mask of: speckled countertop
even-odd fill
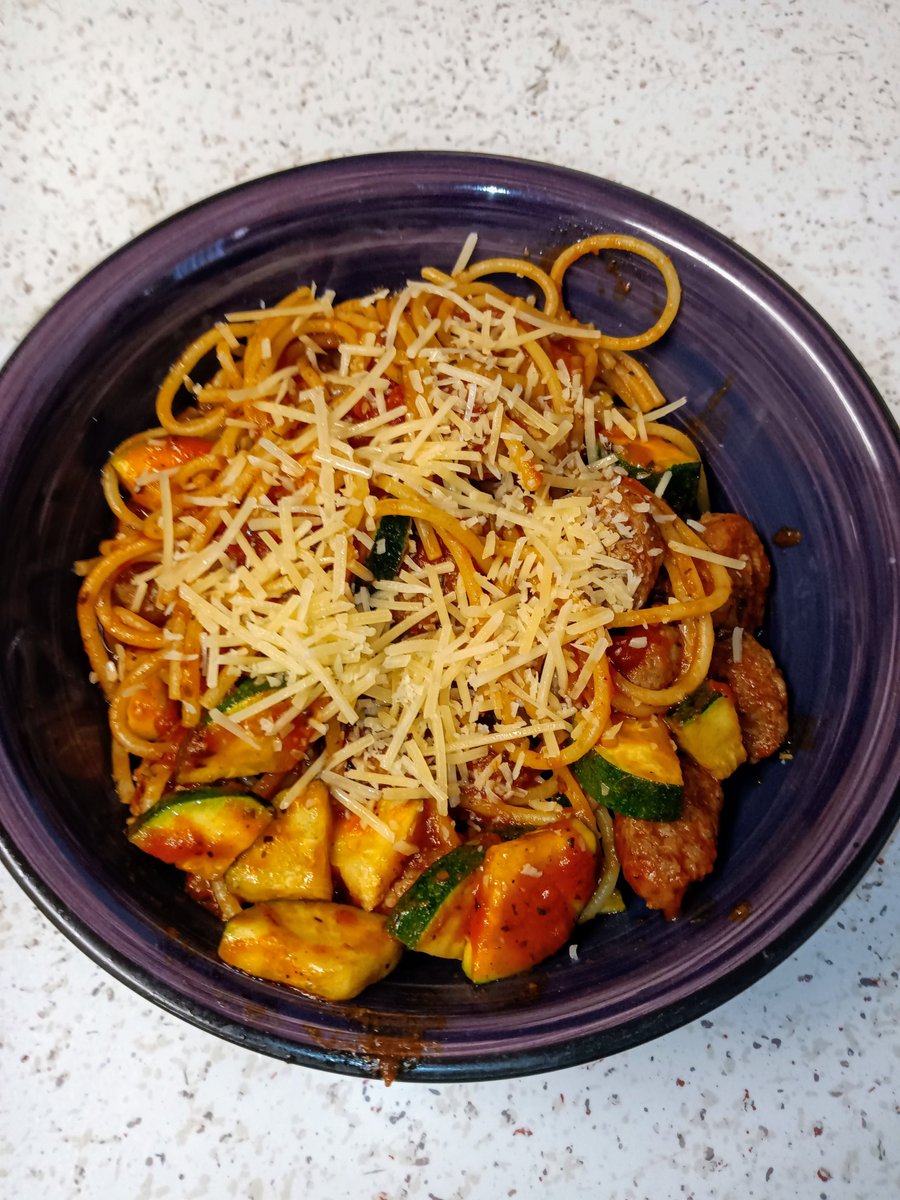
[[[781,273],[840,331],[896,411],[900,404],[897,320],[900,284],[900,130],[895,83],[900,7],[874,0],[774,3],[559,0],[554,5],[457,3],[170,0],[145,5],[87,0],[0,0],[0,358],[53,300],[105,254],[165,215],[230,184],[293,164],[377,149],[456,148],[508,153],[575,166],[655,194],[726,232]],[[900,840],[896,837],[838,913],[797,953],[750,990],[702,1020],[651,1044],[589,1066],[512,1082],[434,1087],[375,1084],[326,1076],[259,1057],[180,1024],[113,981],[65,942],[0,869],[0,1197],[294,1197],[459,1200],[486,1196],[648,1198],[900,1196],[900,1002]]]

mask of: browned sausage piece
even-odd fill
[[[711,550],[736,559],[744,558],[747,565],[741,570],[728,568],[732,583],[732,592],[728,601],[713,613],[713,623],[718,628],[730,631],[736,626],[753,632],[762,625],[771,572],[770,564],[764,548],[753,526],[742,516],[732,513],[706,513],[701,520],[705,528],[704,539]]]
[[[640,511],[640,506],[646,504],[646,490],[629,479],[623,478],[617,483],[616,492],[622,499],[618,502],[608,501],[609,513],[603,512],[607,505],[601,507],[601,513],[620,533],[620,538],[609,551],[610,555],[629,564],[639,581],[633,597],[633,608],[639,608],[644,606],[656,582],[662,561],[665,542],[651,512]],[[624,519],[612,519],[620,514]]]
[[[679,915],[683,898],[689,884],[703,878],[711,872],[716,856],[716,841],[723,794],[720,784],[707,772],[690,759],[684,758],[682,764],[684,779],[684,804],[682,816],[676,821],[650,821],[614,815],[615,844],[625,880],[650,908],[662,910],[666,919],[674,919]]]
[[[745,631],[741,638],[740,661],[734,661],[732,637],[719,638],[714,648],[709,674],[711,678],[728,684],[733,692],[740,722],[743,742],[750,762],[754,763],[775,753],[788,733],[787,689],[783,677],[770,652]]]
[[[667,688],[673,683],[680,671],[682,654],[682,636],[676,624],[650,626],[646,628],[637,627],[612,637],[608,657],[617,671],[631,682],[639,686],[655,690]]]
[[[153,564],[143,563],[131,565],[117,574],[112,587],[112,597],[115,604],[131,609],[138,595],[138,585],[136,577],[142,572],[150,569]],[[150,580],[145,589],[143,598],[137,611],[146,620],[156,625],[164,625],[166,618],[165,609],[158,604],[159,595],[158,586],[154,580]]]

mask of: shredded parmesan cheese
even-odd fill
[[[704,547],[692,546],[677,540],[672,540],[669,544],[671,548],[677,552],[731,569],[740,570],[744,569],[748,561],[744,558],[739,559],[724,555]]]
[[[165,470],[147,478],[159,488],[161,551],[136,578],[133,612],[145,603],[149,582],[199,628],[199,657],[173,642],[163,653],[174,674],[194,664],[211,696],[240,676],[271,680],[271,686],[228,714],[211,708],[209,719],[248,746],[284,735],[298,719],[313,720],[329,742],[278,800],[287,807],[316,779],[324,780],[335,799],[406,855],[415,852],[375,810],[378,799],[426,799],[445,814],[475,787],[489,800],[515,800],[538,812],[557,812],[549,793],[529,795],[527,756],[538,747],[553,761],[585,727],[614,614],[630,611],[640,579],[625,548],[634,536],[616,456],[603,439],[604,430],[647,439],[644,413],[615,407],[606,393],[587,389],[580,360],[541,348],[540,338],[594,339],[597,333],[565,318],[550,321],[525,303],[489,290],[475,305],[458,282],[476,247],[474,232],[467,239],[449,276],[429,273],[392,296],[377,292],[358,305],[349,324],[328,294],[266,309],[232,313],[220,329],[229,366],[215,402],[228,405],[223,468],[185,477]],[[375,580],[370,553],[386,559],[395,549],[383,520],[405,516],[416,522],[391,577]],[[236,386],[247,324],[259,331],[246,386]],[[732,568],[744,564],[708,550],[671,541],[672,550]],[[299,360],[275,370],[285,343],[279,328],[294,331]],[[332,332],[321,345],[313,331],[325,322]],[[672,473],[666,471],[656,491],[662,497]]]
[[[743,638],[743,629],[739,627],[735,627],[732,632],[732,658],[735,663],[740,663],[742,660]]]

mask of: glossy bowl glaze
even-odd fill
[[[435,1080],[499,1077],[556,1068],[609,1054],[690,1021],[751,983],[807,937],[856,883],[897,820],[898,578],[898,438],[885,408],[844,346],[793,291],[723,237],[665,205],[608,182],[553,167],[479,156],[413,154],[363,157],[306,167],[254,182],[211,199],[154,228],[105,262],[62,299],[28,337],[0,377],[2,546],[0,726],[0,851],[7,866],[44,912],[95,960],[159,1005],[214,1033],[275,1056],[349,1074]],[[683,421],[699,440],[712,477],[714,503],[748,514],[770,547],[775,571],[768,640],[790,683],[793,759],[744,768],[729,781],[719,863],[712,877],[690,893],[682,920],[669,925],[634,899],[623,917],[597,920],[579,932],[577,963],[564,951],[526,975],[475,989],[453,965],[409,954],[395,973],[351,1004],[327,1005],[235,971],[216,960],[217,923],[183,896],[181,875],[128,846],[110,780],[104,702],[91,685],[76,626],[74,559],[90,554],[110,528],[98,477],[107,454],[124,436],[152,424],[154,391],[181,347],[225,311],[273,301],[304,281],[346,296],[400,285],[427,263],[448,269],[471,230],[479,233],[478,253],[545,255],[587,232],[622,231],[651,239],[668,251],[683,278],[684,302],[672,332],[643,355],[666,395],[690,397]],[[574,313],[613,333],[649,325],[662,291],[651,267],[624,257],[580,262],[572,271],[567,298]],[[783,526],[801,531],[800,545],[780,550],[771,539]]]

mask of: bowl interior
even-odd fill
[[[353,1074],[391,1070],[411,1079],[498,1076],[580,1061],[652,1036],[710,1007],[770,967],[810,931],[851,886],[891,827],[896,767],[890,699],[897,675],[897,531],[890,518],[899,457],[889,421],[850,357],[797,297],[723,239],[668,208],[613,185],[553,168],[468,156],[398,154],[291,171],[227,193],[156,228],[102,265],[45,318],[8,366],[0,383],[4,530],[0,624],[6,662],[0,686],[0,826],[6,859],[36,900],[89,952],[144,993],[198,1024],[270,1053]],[[564,951],[526,975],[475,990],[453,965],[408,954],[397,972],[351,1005],[329,1006],[233,971],[216,960],[217,922],[183,896],[180,874],[131,848],[122,836],[123,815],[110,785],[105,705],[89,677],[75,622],[75,559],[89,556],[111,527],[99,486],[100,467],[120,439],[153,423],[154,392],[182,346],[225,312],[273,301],[311,280],[343,297],[399,286],[429,263],[448,270],[471,230],[479,234],[478,254],[528,254],[540,260],[589,231],[623,231],[649,237],[669,250],[682,276],[685,300],[672,332],[641,356],[668,397],[689,396],[682,420],[703,447],[715,506],[746,513],[769,546],[775,572],[767,639],[787,677],[791,696],[793,758],[744,768],[726,784],[726,810],[716,873],[691,891],[682,920],[669,925],[633,899],[625,916],[597,920],[579,933],[577,964]],[[628,255],[586,260],[570,272],[569,307],[609,332],[635,331],[651,323],[663,290],[652,268]],[[782,526],[801,531],[800,545],[780,550],[771,539]],[[746,921],[730,920],[738,903],[750,906]]]

